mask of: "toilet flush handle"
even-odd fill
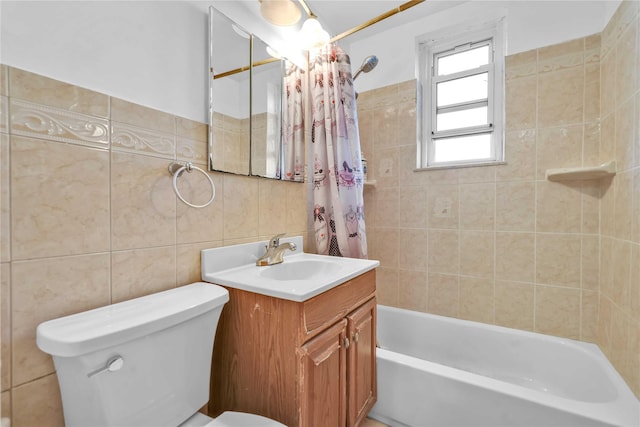
[[[89,378],[104,372],[114,372],[119,370],[123,367],[124,363],[124,359],[118,355],[108,360],[105,366],[87,374]]]

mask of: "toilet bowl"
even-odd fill
[[[178,427],[279,427],[286,427],[285,425],[268,418],[257,415],[245,413],[228,411],[213,419],[202,414],[198,413],[193,416],[184,423]]]
[[[37,345],[43,351],[52,355],[59,382],[66,427],[102,426],[145,427],[287,427],[277,421],[257,415],[237,412],[224,412],[215,420],[197,411],[208,402],[211,359],[215,334],[222,308],[229,298],[227,290],[217,285],[200,282],[185,286],[45,322],[37,327]]]

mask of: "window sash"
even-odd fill
[[[478,102],[471,106],[467,106],[456,108],[441,109],[437,111],[434,129],[432,135],[436,137],[443,132],[455,130],[459,130],[460,126],[457,125],[461,120],[469,126],[467,127],[486,126],[491,125],[489,118],[488,102]]]
[[[433,54],[433,77],[445,77],[447,78],[454,75],[465,73],[471,69],[462,70],[456,73],[440,75],[439,70],[439,66],[440,64],[439,59],[455,55],[473,50],[485,46],[489,48],[487,64],[485,64],[475,68],[481,68],[489,65],[494,62],[493,53],[494,53],[493,44],[493,36],[480,41],[463,43],[453,47],[445,45],[438,49],[434,49]]]
[[[458,73],[448,76],[432,77],[432,87],[433,89],[432,94],[434,97],[434,106],[438,107],[437,100],[438,86],[442,84],[452,82],[463,79],[482,75],[483,74],[487,74],[487,98],[491,93],[492,87],[491,83],[493,71],[493,67],[489,66],[484,66],[475,69],[466,71],[463,73]],[[487,99],[486,98],[476,98],[461,102],[458,104],[463,104],[468,102],[472,102],[483,99]],[[456,102],[451,104],[444,104],[438,108],[446,107],[450,105],[456,105]]]
[[[493,43],[491,38],[480,42],[464,44],[462,48],[458,47],[451,49],[433,51],[431,55],[432,67],[431,82],[430,86],[431,98],[430,113],[431,111],[431,136],[428,143],[433,145],[433,140],[438,138],[456,136],[484,132],[493,132],[493,119],[494,77],[493,56],[490,51],[489,58],[489,64],[478,67],[443,76],[437,76],[437,70],[438,58],[442,56],[450,56],[452,51],[455,54],[467,51],[482,45],[488,45],[491,51]],[[438,107],[437,90],[438,84],[451,81],[457,80],[461,78],[484,74],[487,73],[487,98],[481,99],[476,99],[455,104],[451,104]],[[437,131],[437,121],[438,115],[445,112],[476,108],[486,105],[488,110],[487,119],[487,124],[483,126],[462,126],[444,131]]]
[[[503,74],[504,66],[503,49],[502,20],[498,20],[491,27],[477,28],[475,33],[468,33],[455,39],[449,38],[443,42],[424,36],[418,43],[420,79],[418,126],[419,132],[417,167],[421,168],[453,166],[500,161],[503,159],[503,102]],[[469,159],[463,155],[459,161],[441,162],[434,161],[434,153],[436,142],[442,143],[444,138],[462,137],[489,133],[491,140],[491,158]],[[487,84],[488,98],[437,107],[436,84],[482,73],[488,73]],[[444,75],[438,75],[438,59],[444,57],[474,49],[485,45],[489,47],[489,64]],[[439,114],[473,109],[483,106],[487,107],[487,125],[461,127],[437,131],[437,118]]]
[[[429,145],[428,150],[428,155],[430,159],[435,159],[436,155],[435,151],[437,147],[437,142],[448,139],[470,137],[474,135],[489,135],[490,139],[490,153],[489,157],[467,158],[458,159],[451,161],[433,161],[432,164],[438,166],[459,165],[462,163],[466,164],[483,163],[490,161],[494,161],[497,157],[495,140],[494,141],[495,135],[493,132],[476,132],[478,133],[460,135],[447,138],[440,138],[434,139],[432,144]]]

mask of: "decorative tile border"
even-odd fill
[[[175,136],[172,134],[167,134],[117,122],[112,122],[111,129],[111,146],[113,150],[131,152],[165,158],[174,159],[176,151]]]
[[[192,162],[206,165],[207,161],[207,142],[197,141],[190,139],[179,137],[177,138],[176,155],[178,160],[185,161],[190,161]]]
[[[110,96],[110,116],[112,123],[116,122],[147,129],[151,129],[157,132],[172,134],[176,134],[175,116],[169,113],[158,110],[118,98]]]
[[[108,120],[96,117],[18,100],[10,99],[11,122],[10,126],[12,134],[31,137],[42,138],[54,141],[83,145],[104,149],[109,149],[109,131]]]

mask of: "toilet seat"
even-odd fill
[[[178,427],[288,427],[283,424],[271,419],[258,415],[240,412],[228,411],[223,413],[215,419],[213,419],[201,413],[196,413],[190,418]]]

